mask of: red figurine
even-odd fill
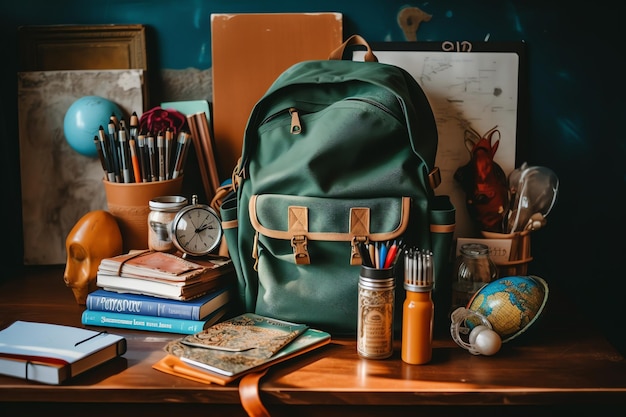
[[[500,139],[500,133],[496,125],[482,136],[472,129],[466,130],[464,139],[465,145],[470,153],[471,159],[467,164],[457,169],[453,177],[461,186],[466,195],[466,205],[471,218],[481,230],[495,232],[503,232],[503,219],[508,208],[508,194],[507,179],[503,169],[493,160],[498,148]],[[497,140],[493,140],[497,134]]]

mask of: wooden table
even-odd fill
[[[384,360],[367,360],[359,358],[353,340],[334,340],[329,346],[273,368],[262,380],[261,397],[273,416],[406,415],[451,415],[506,414],[512,416],[569,414],[591,416],[626,415],[626,360],[578,313],[552,287],[547,309],[539,322],[520,338],[506,344],[497,355],[490,357],[472,355],[454,344],[445,328],[435,339],[432,363],[415,367],[403,363],[399,356],[399,342],[392,358]],[[94,416],[150,415],[157,416],[194,412],[217,416],[246,416],[239,402],[237,383],[230,386],[205,385],[158,372],[150,367],[164,355],[162,348],[170,340],[181,337],[175,334],[107,328],[128,338],[128,351],[124,356],[77,377],[67,385],[51,386],[0,376],[0,410],[20,411],[20,415],[44,414]],[[11,278],[5,278],[0,290],[0,326],[4,327],[16,319],[42,321],[79,326],[83,307],[77,305],[71,291],[63,283],[63,266],[50,267],[26,267]]]

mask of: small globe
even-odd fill
[[[97,157],[97,151],[93,141],[95,135],[97,136],[99,127],[103,126],[108,133],[107,126],[111,116],[114,113],[118,119],[122,119],[123,114],[119,106],[113,102],[105,98],[98,96],[85,96],[78,99],[72,103],[65,114],[63,127],[65,138],[68,143],[76,152],[89,157]]]
[[[499,334],[503,342],[510,341],[524,332],[537,320],[544,308],[548,297],[548,286],[545,280],[536,276],[510,276],[501,278],[487,284],[477,291],[468,304],[467,309],[480,313],[488,319],[492,326],[494,331]]]

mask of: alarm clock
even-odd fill
[[[207,205],[199,204],[197,200],[197,195],[193,195],[191,204],[184,207],[176,214],[171,224],[170,236],[174,246],[184,254],[183,256],[204,256],[209,254],[219,246],[223,233],[220,218],[214,209]]]

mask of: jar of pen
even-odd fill
[[[360,356],[370,359],[384,359],[390,357],[393,353],[393,339],[394,331],[393,326],[395,298],[395,271],[401,244],[397,242],[391,243],[373,243],[367,244],[361,243],[357,245],[362,261],[358,286],[358,312],[357,335],[357,351]]]

